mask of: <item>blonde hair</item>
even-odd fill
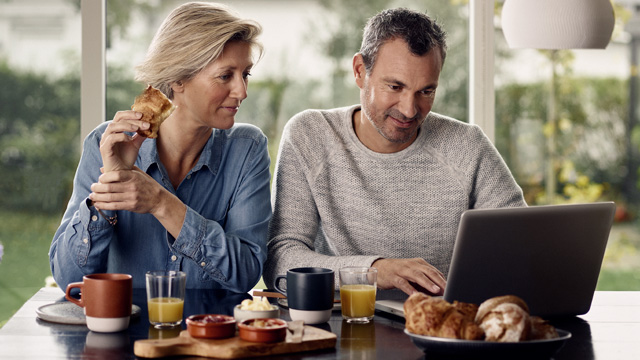
[[[220,4],[201,2],[190,2],[182,5],[173,10],[163,22],[152,40],[144,61],[136,67],[136,80],[146,84],[150,84],[164,93],[168,98],[173,99],[173,92],[171,85],[179,81],[185,81],[192,78],[209,64],[220,56],[226,44],[232,41],[243,41],[258,49],[261,58],[263,47],[256,39],[263,29],[257,22],[239,18],[229,7]]]

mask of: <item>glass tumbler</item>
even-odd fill
[[[146,273],[146,285],[148,306],[149,318],[150,323],[157,328],[161,328],[177,326],[182,323],[186,281],[186,273],[178,271],[150,271]]]
[[[346,267],[339,270],[339,277],[341,305],[343,319],[350,323],[367,323],[372,320],[374,316],[377,281],[377,269],[370,267]]]

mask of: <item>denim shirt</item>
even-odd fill
[[[187,288],[225,289],[238,292],[247,292],[259,281],[266,258],[266,240],[271,211],[269,187],[270,178],[267,139],[257,127],[246,124],[237,124],[229,130],[214,130],[203,149],[197,164],[189,172],[176,189],[172,186],[165,168],[159,158],[155,139],[146,139],[141,146],[135,165],[148,174],[181,200],[188,208],[179,236],[175,239],[153,215],[122,211],[103,211],[108,217],[117,213],[117,224],[112,225],[99,214],[95,208],[87,205],[91,184],[98,181],[102,159],[99,150],[100,139],[108,124],[104,122],[88,135],[83,144],[83,151],[74,180],[73,192],[59,227],[54,236],[49,253],[52,274],[62,290],[71,282],[81,281],[84,275],[95,273],[126,273],[132,275],[134,287],[145,288],[145,272],[153,270],[179,270],[187,273]]]

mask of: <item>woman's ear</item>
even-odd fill
[[[362,89],[364,85],[364,79],[366,75],[366,71],[363,58],[360,53],[356,53],[353,58],[353,64],[352,64],[355,81],[358,87]]]
[[[180,93],[184,91],[184,85],[183,81],[179,80],[171,84],[171,87],[174,93]]]

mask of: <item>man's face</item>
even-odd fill
[[[375,64],[367,75],[359,53],[354,59],[354,72],[356,76],[356,82],[361,89],[362,120],[363,130],[358,135],[363,144],[373,150],[380,152],[392,152],[399,151],[409,146],[416,137],[419,128],[432,108],[439,77],[442,66],[442,58],[437,48],[422,56],[417,56],[411,53],[405,41],[400,39],[394,39],[386,42],[380,47]]]

